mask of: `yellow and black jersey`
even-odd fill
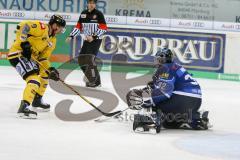
[[[48,25],[39,21],[23,21],[17,25],[16,36],[16,38],[14,42],[9,51],[8,58],[8,59],[12,59],[21,56],[22,49],[20,45],[22,42],[27,41],[31,44],[32,48],[32,56],[38,60],[42,59],[49,60],[50,57],[56,45],[56,37],[49,37],[49,30]]]

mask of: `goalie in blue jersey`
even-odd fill
[[[157,68],[152,78],[152,81],[148,83],[146,88],[140,89],[134,89],[129,92],[126,97],[128,105],[130,109],[139,110],[139,113],[134,116],[134,120],[133,127],[134,131],[148,131],[153,128],[158,133],[162,127],[169,129],[184,129],[203,130],[207,130],[209,126],[208,119],[208,110],[202,113],[198,112],[202,102],[202,96],[201,89],[197,81],[180,65],[174,62],[173,59],[174,55],[170,49],[164,48],[157,52],[156,56],[154,58],[154,63],[156,64]]]

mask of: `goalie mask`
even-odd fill
[[[164,49],[160,49],[156,54],[154,58],[154,63],[155,65],[159,65],[167,63],[172,63],[173,61],[174,56],[171,50],[167,48],[162,48]]]

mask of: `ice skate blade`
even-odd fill
[[[155,128],[149,128],[149,131],[143,131],[145,130],[141,127],[139,127],[134,130],[135,133],[146,134],[151,134],[155,135],[158,134]]]
[[[99,118],[94,120],[95,122],[100,123],[108,121],[112,119],[112,117],[101,117]]]
[[[50,107],[49,109],[45,109],[38,107],[32,107],[32,111],[38,112],[39,113],[43,113],[50,112]]]
[[[112,119],[112,117],[101,117],[99,118],[94,120],[95,122],[100,123],[105,122]]]
[[[208,126],[208,129],[212,129],[213,127],[213,125],[211,124],[206,125]]]
[[[96,86],[85,86],[86,88],[93,89],[101,89],[102,87],[101,83],[100,85]]]
[[[17,116],[17,118],[26,119],[37,119],[37,115],[33,114],[29,114],[27,117],[24,113],[18,113]]]

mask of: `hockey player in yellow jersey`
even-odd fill
[[[23,92],[23,96],[18,112],[19,117],[26,118],[37,118],[37,113],[30,108],[31,103],[33,108],[40,108],[46,111],[50,111],[50,105],[43,102],[42,97],[44,94],[48,84],[48,79],[51,79],[57,81],[59,80],[59,73],[55,68],[50,66],[50,57],[56,45],[56,34],[64,32],[66,24],[65,20],[61,16],[57,15],[53,15],[50,20],[48,24],[43,23],[39,21],[23,21],[17,25],[16,38],[14,42],[9,51],[8,58],[12,66],[16,68],[17,71],[26,82],[26,86]],[[38,60],[44,67],[39,66],[37,62],[34,61],[34,59]],[[47,68],[50,72],[49,75],[43,68]]]

